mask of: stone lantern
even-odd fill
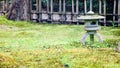
[[[83,36],[81,40],[82,43],[85,44],[85,40],[88,35],[90,35],[90,41],[93,42],[94,42],[94,34],[99,40],[99,42],[102,42],[103,41],[102,38],[99,33],[96,32],[100,29],[98,23],[99,18],[100,19],[104,19],[105,17],[104,16],[96,15],[95,15],[93,11],[90,10],[90,11],[85,14],[87,15],[80,16],[76,19],[80,20],[84,20],[85,24],[85,28],[84,26],[86,32]]]
[[[83,36],[81,40],[82,43],[85,44],[85,40],[88,35],[90,35],[90,41],[93,42],[94,42],[94,36],[95,34],[97,38],[98,36],[99,42],[102,42],[103,41],[102,38],[99,33],[96,32],[100,29],[98,25],[98,20],[101,19],[105,19],[105,17],[104,16],[96,15],[95,14],[92,10],[92,0],[90,0],[90,11],[85,14],[86,15],[80,16],[76,19],[80,20],[84,20],[85,22],[85,30],[86,32]]]

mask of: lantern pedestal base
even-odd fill
[[[99,33],[98,34],[95,30],[94,32],[86,32],[83,36],[81,40],[81,43],[84,44],[85,44],[85,39],[86,39],[88,35],[90,35],[90,39],[91,43],[94,43],[94,35],[98,38],[99,42],[103,42],[102,38]]]

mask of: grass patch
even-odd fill
[[[8,20],[4,17],[6,16],[1,16],[0,19],[0,25],[9,25],[19,27],[25,27],[33,25],[33,23],[29,23],[31,22],[28,23],[27,21],[16,21]],[[21,22],[22,22],[22,23],[21,24]]]
[[[19,68],[17,67],[26,68],[65,68],[63,67],[67,65],[71,68],[115,68],[119,68],[120,66],[120,54],[116,52],[113,50],[116,45],[115,43],[119,41],[120,41],[120,36],[114,36],[110,30],[114,28],[108,27],[101,27],[101,31],[97,31],[103,36],[104,40],[104,42],[103,43],[99,43],[97,39],[95,37],[95,43],[91,45],[90,43],[89,45],[89,36],[86,41],[87,44],[86,45],[82,45],[80,42],[80,40],[82,36],[85,32],[83,29],[84,26],[78,25],[68,25],[48,24],[35,24],[28,22],[23,21],[19,21],[15,22],[16,21],[10,21],[4,18],[5,17],[0,17],[0,52],[0,67],[3,68]]]
[[[120,29],[115,29],[111,30],[112,34],[116,36],[120,36]]]
[[[86,67],[91,68],[95,67],[96,68],[111,68],[116,67],[114,68],[119,68],[120,64],[120,54],[115,52],[111,49],[106,48],[102,49],[102,48],[97,49],[93,49],[79,48],[70,49],[54,48],[49,48],[51,49],[35,50],[28,50],[30,51],[26,50],[18,51],[19,50],[8,52],[8,54],[13,56],[13,59],[15,59],[15,63],[16,61],[19,66],[19,67],[22,66],[29,68],[56,68],[56,67],[59,68],[63,68],[66,64],[70,67],[68,68],[82,68]]]

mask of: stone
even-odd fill
[[[84,30],[85,28],[86,33],[82,36],[81,43],[85,44],[85,40],[89,34],[90,36],[90,40],[93,44],[94,40],[94,35],[96,35],[99,40],[99,42],[102,42],[102,38],[101,37],[99,33],[98,35],[97,31],[100,29],[98,24],[98,20],[101,19],[105,19],[105,17],[104,16],[96,15],[93,11],[89,11],[89,13],[88,11],[86,15],[82,15],[76,18],[79,20],[84,20],[85,24]]]

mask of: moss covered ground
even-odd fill
[[[118,35],[114,35],[113,31],[115,32],[116,29],[119,30],[119,27],[107,27],[103,26],[102,25],[101,30],[98,31],[102,36],[104,38],[104,42],[103,43],[99,43],[97,39],[94,40],[96,40],[94,44],[90,44],[89,37],[88,37],[86,41],[86,45],[82,45],[80,42],[80,40],[82,36],[85,32],[83,28],[85,26],[81,25],[68,25],[48,24],[39,24],[31,22],[19,21],[12,21],[8,20],[3,17],[0,17],[0,68],[65,68],[65,66],[68,66],[70,68],[119,68],[120,66],[120,53],[119,53],[115,51],[115,47],[117,46],[117,42],[119,42],[120,40],[120,36]]]

